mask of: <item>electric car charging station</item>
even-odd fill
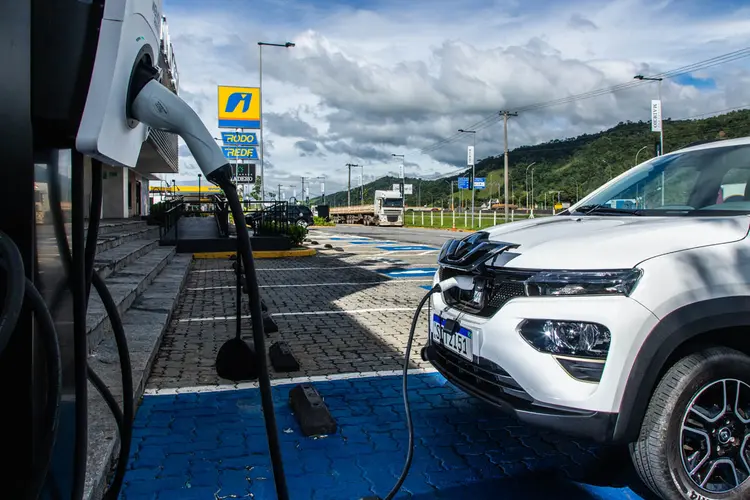
[[[0,498],[35,500],[289,498],[546,498],[619,499],[745,498],[750,478],[750,391],[743,380],[750,364],[734,334],[747,326],[746,295],[719,297],[702,288],[703,298],[675,305],[660,300],[690,295],[669,277],[695,270],[673,255],[695,251],[695,261],[725,261],[724,248],[747,239],[747,222],[731,212],[714,227],[707,217],[670,226],[643,220],[624,237],[605,198],[633,179],[665,177],[664,170],[697,157],[717,171],[738,160],[750,146],[748,138],[688,147],[638,165],[595,192],[561,217],[523,221],[456,237],[370,238],[323,226],[307,239],[308,260],[259,260],[257,242],[226,156],[201,118],[179,95],[177,70],[161,0],[25,0],[0,4],[0,62],[5,69],[0,94],[0,379],[4,399],[1,447],[7,456]],[[223,221],[231,214],[236,232],[222,258],[177,249],[180,215],[149,228],[139,211],[142,184],[161,170],[176,173],[177,136],[184,141],[206,181],[220,189]],[[583,251],[549,252],[548,238],[563,223],[568,232],[609,231],[611,246],[597,254],[601,268],[589,270],[593,257]],[[699,188],[696,206],[721,211],[714,191]],[[723,396],[717,415],[709,416],[698,403]],[[649,245],[629,239],[650,235]],[[621,459],[623,443],[633,455]]]

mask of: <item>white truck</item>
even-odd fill
[[[386,226],[404,226],[403,209],[403,200],[399,191],[380,190],[376,190],[373,204],[332,208],[330,211],[330,217],[335,223],[357,224]]]

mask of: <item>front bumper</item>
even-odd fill
[[[422,359],[431,363],[443,377],[463,391],[486,402],[499,409],[512,415],[522,422],[560,432],[567,435],[585,438],[600,442],[611,441],[615,424],[617,420],[617,414],[545,405],[536,401],[506,372],[496,365],[494,370],[471,363],[441,347],[432,344],[424,347],[421,352]]]
[[[462,390],[515,415],[522,421],[599,441],[610,441],[620,409],[620,404],[634,358],[640,346],[657,321],[651,312],[633,299],[621,296],[535,297],[516,297],[509,300],[491,317],[473,315],[446,304],[440,294],[433,294],[432,299],[433,313],[444,319],[454,320],[462,327],[471,331],[471,361],[452,352],[433,340],[434,323],[430,317],[430,337],[423,355],[440,373]],[[525,319],[543,319],[593,322],[605,325],[611,332],[610,348],[599,382],[578,380],[568,373],[554,356],[536,350],[517,333],[517,327]]]

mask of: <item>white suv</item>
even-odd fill
[[[629,444],[633,461],[643,481],[663,499],[750,499],[750,197],[750,137],[698,145],[658,157],[630,169],[557,216],[520,221],[476,232],[461,240],[448,240],[441,250],[435,282],[457,275],[473,276],[473,289],[454,288],[433,296],[430,339],[422,354],[440,373],[464,391],[515,414],[522,421],[603,442]]]

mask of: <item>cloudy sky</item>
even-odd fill
[[[325,177],[328,194],[346,187],[346,163],[364,164],[365,181],[398,171],[399,162],[391,153],[405,154],[407,175],[429,178],[457,171],[465,161],[470,135],[436,149],[429,146],[504,109],[513,110],[631,81],[636,74],[655,75],[750,46],[750,4],[745,0],[565,0],[415,0],[163,0],[180,75],[180,93],[217,135],[217,85],[258,86],[259,42],[295,42],[296,48],[263,48],[263,96],[266,188],[275,190],[278,183],[300,187],[300,176]],[[650,99],[657,97],[656,83],[646,83],[615,93],[520,113],[509,125],[510,148],[597,131],[627,120],[649,120]],[[664,117],[685,118],[750,104],[750,57],[663,81]],[[502,122],[486,119],[477,134],[477,159],[502,153]],[[195,180],[198,169],[185,145],[181,145],[179,182]],[[316,180],[310,196],[319,194]]]

